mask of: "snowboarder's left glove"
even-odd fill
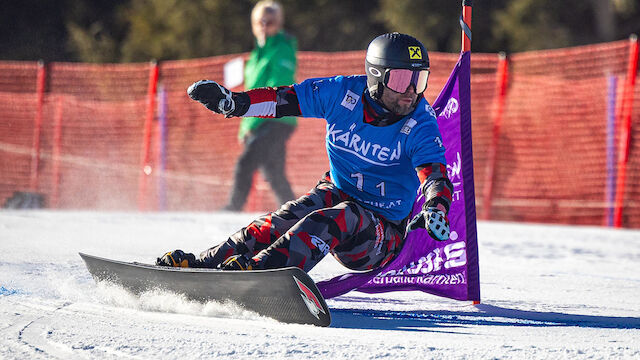
[[[430,236],[437,241],[443,241],[448,240],[450,231],[448,218],[443,211],[435,207],[429,207],[424,209],[411,220],[408,225],[408,232],[420,228],[425,228]]]
[[[232,92],[214,81],[208,80],[201,80],[192,84],[187,90],[187,92],[190,98],[201,103],[210,110],[226,116],[231,116],[236,107],[235,102],[232,97]]]
[[[191,253],[186,253],[181,250],[177,250],[165,253],[162,257],[157,258],[156,265],[160,266],[181,267],[200,267],[197,259],[196,261],[195,255]]]

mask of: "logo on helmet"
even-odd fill
[[[372,76],[379,77],[383,74],[378,69],[373,67],[369,67],[369,69],[368,69]]]
[[[422,60],[422,56],[421,49],[419,46],[409,46],[408,48],[409,52],[409,56],[411,60]]]

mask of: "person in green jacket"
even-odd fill
[[[246,117],[241,122],[238,134],[240,141],[244,143],[244,149],[236,163],[233,187],[229,201],[223,210],[240,211],[244,206],[251,187],[254,172],[260,167],[266,179],[270,183],[278,201],[282,204],[295,198],[285,172],[286,142],[296,128],[297,122],[296,117],[268,118]],[[296,39],[283,31],[283,10],[279,3],[267,0],[258,2],[251,13],[252,30],[256,40],[256,45],[245,65],[244,76],[245,90],[262,87],[273,87],[290,85],[295,82],[296,57],[297,43]]]

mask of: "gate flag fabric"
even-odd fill
[[[454,186],[453,200],[448,216],[451,227],[450,240],[442,242],[434,241],[424,229],[414,230],[406,235],[405,244],[395,259],[383,268],[363,273],[349,273],[317,284],[324,297],[330,298],[344,294],[352,290],[370,293],[397,291],[416,290],[454,299],[480,301],[480,291],[477,244],[476,219],[471,130],[470,87],[470,51],[464,51],[461,55],[445,86],[433,104],[446,150],[447,168],[448,175]],[[418,190],[411,217],[419,212],[424,202],[423,197]]]

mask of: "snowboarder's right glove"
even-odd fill
[[[255,263],[252,259],[244,255],[232,255],[225,260],[221,265],[221,270],[253,270]]]
[[[201,103],[210,110],[226,116],[231,116],[236,107],[235,101],[232,97],[232,92],[214,81],[208,80],[201,80],[192,84],[187,90],[187,92],[190,98]]]
[[[408,232],[420,228],[425,228],[430,236],[437,241],[443,241],[448,240],[450,231],[448,219],[443,211],[435,207],[427,207],[415,216],[408,224]]]

